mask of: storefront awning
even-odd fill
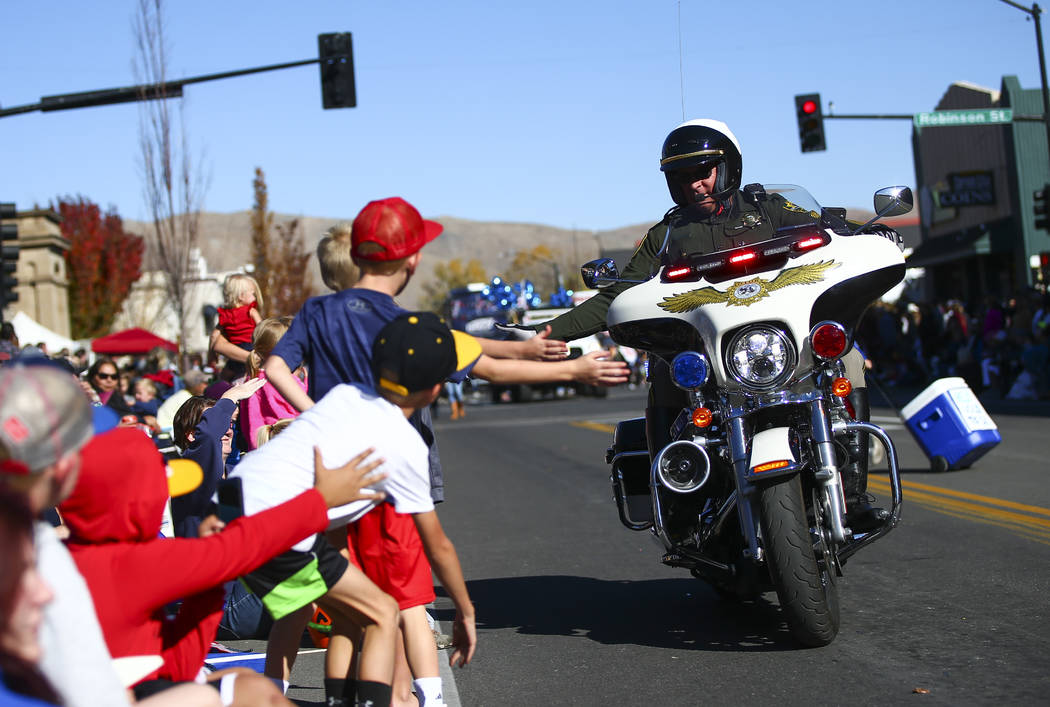
[[[906,260],[907,268],[927,267],[989,253],[990,249],[988,232],[973,231],[953,234],[929,239],[920,244]]]

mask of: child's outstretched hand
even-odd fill
[[[220,397],[237,402],[250,397],[265,385],[266,379],[259,377],[232,386]]]
[[[611,386],[627,382],[629,375],[629,367],[622,361],[609,360],[611,353],[603,350],[589,353],[573,361],[575,365],[574,380],[591,385]]]
[[[474,616],[466,617],[457,610],[453,626],[452,651],[449,660],[450,667],[463,667],[470,662],[475,652],[477,640],[475,621]]]
[[[560,361],[565,359],[568,354],[568,345],[563,341],[549,338],[552,330],[549,324],[534,336],[526,340],[523,345],[523,354],[521,358],[529,360],[546,361]]]
[[[364,490],[367,486],[377,483],[388,476],[384,473],[370,473],[386,460],[380,458],[366,462],[364,461],[375,452],[374,448],[368,448],[341,467],[329,469],[324,466],[320,449],[314,446],[315,487],[321,494],[329,508],[343,505],[360,500],[373,500],[380,503],[385,497],[385,492]]]

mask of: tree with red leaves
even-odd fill
[[[67,270],[70,283],[69,302],[73,337],[78,339],[95,337],[107,334],[134,282],[140,278],[144,246],[143,238],[124,231],[122,219],[113,207],[105,213],[94,203],[82,196],[59,198],[57,210],[62,217],[61,232],[72,244],[66,255]]]

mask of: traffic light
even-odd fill
[[[18,294],[14,291],[18,281],[15,276],[19,254],[19,246],[13,244],[9,245],[9,241],[18,241],[18,228],[17,223],[1,223],[0,228],[0,246],[2,250],[0,254],[0,320],[2,320],[2,312],[7,305],[18,301]],[[11,203],[0,203],[0,220],[14,220],[17,215],[15,204]]]
[[[1050,184],[1046,184],[1043,188],[1033,192],[1034,205],[1033,206],[1033,211],[1035,218],[1035,228],[1050,232],[1050,221],[1047,214],[1047,197],[1050,196]]]
[[[352,33],[331,33],[318,35],[323,109],[338,108],[356,107],[356,98],[352,50]]]
[[[795,102],[801,148],[802,153],[813,151],[826,151],[826,143],[824,131],[824,119],[822,114],[820,93],[795,95]]]

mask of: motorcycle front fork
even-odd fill
[[[814,477],[822,489],[822,500],[825,505],[824,514],[829,524],[833,540],[838,544],[844,543],[850,538],[844,526],[845,504],[841,482],[835,462],[836,458],[832,431],[825,404],[821,399],[809,403],[811,434],[816,455]],[[738,518],[745,543],[744,556],[758,561],[762,559],[762,550],[759,540],[759,521],[754,510],[754,501],[758,488],[750,479],[749,428],[743,417],[734,417],[728,421],[728,436],[739,502],[737,506]]]

